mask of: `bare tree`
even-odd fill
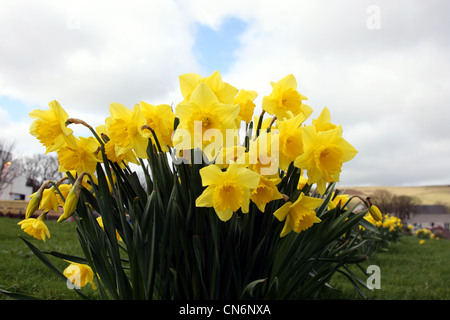
[[[20,173],[27,178],[27,185],[33,187],[33,192],[37,191],[44,181],[49,180],[57,180],[64,175],[58,170],[59,166],[58,158],[55,156],[47,154],[48,155],[40,154],[35,154],[35,155],[22,158],[20,169]]]
[[[394,212],[396,216],[403,220],[411,217],[409,216],[414,213],[417,205],[419,203],[418,199],[413,197],[404,195],[399,195],[401,196],[396,196],[393,198],[393,202]]]
[[[393,201],[394,195],[390,192],[386,190],[382,189],[378,189],[374,191],[374,193],[370,196],[372,203],[373,203],[377,205],[381,211],[381,212],[388,213],[393,211]]]
[[[388,191],[383,189],[377,189],[373,194],[370,198],[371,198],[372,203],[376,204],[380,208],[381,212],[391,214],[403,219],[409,218],[411,214],[415,213],[416,206],[419,202],[418,199],[410,196],[402,195],[394,195]]]
[[[13,181],[16,176],[18,166],[13,160],[13,156],[12,152],[14,148],[14,143],[9,143],[0,138],[0,171],[1,169],[0,176],[0,192],[9,184]]]

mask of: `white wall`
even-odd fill
[[[24,200],[29,200],[29,197],[32,193],[32,187],[30,187],[26,186],[26,183],[27,179],[23,176],[18,176],[13,179],[12,183],[9,183],[0,193],[0,200],[16,200],[21,199],[17,197],[20,195],[24,195]]]

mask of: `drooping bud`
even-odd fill
[[[372,204],[369,208],[369,212],[372,217],[375,221],[382,221],[382,214],[378,207]]]
[[[38,191],[37,191],[29,202],[26,211],[25,215],[25,219],[27,219],[31,217],[38,209],[43,196],[44,191],[47,186],[51,181],[46,181],[46,182],[42,184]]]
[[[66,197],[63,209],[63,214],[58,218],[57,222],[60,222],[65,220],[72,216],[76,209],[81,191],[82,187],[82,181],[85,174],[87,174],[88,173],[84,172],[79,175],[74,183],[72,188]]]

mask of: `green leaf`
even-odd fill
[[[241,297],[241,299],[244,299],[255,298],[254,293],[255,288],[259,285],[266,282],[267,281],[267,277],[266,279],[261,279],[255,280],[250,283],[246,286],[242,292]]]
[[[0,293],[4,294],[14,299],[19,300],[43,300],[32,296],[16,293],[11,292],[1,289],[0,288]]]
[[[65,282],[68,280],[64,275],[47,257],[36,247],[28,241],[20,236],[19,236],[31,250],[50,270]],[[89,298],[83,294],[79,289],[74,288],[74,289],[79,295],[85,299]]]

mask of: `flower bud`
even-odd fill
[[[82,182],[83,178],[86,173],[87,172],[84,172],[79,175],[72,188],[68,194],[65,200],[64,207],[63,206],[64,211],[62,215],[58,218],[57,222],[60,222],[65,220],[72,216],[76,209],[82,187]]]
[[[378,221],[382,221],[382,214],[378,207],[374,205],[371,205],[369,208],[369,212],[371,216],[372,216],[374,220]]]
[[[42,197],[42,193],[37,192],[29,202],[26,210],[25,219],[27,219],[31,217],[38,208]]]
[[[41,185],[41,186],[29,202],[26,211],[25,215],[25,219],[27,219],[31,217],[38,209],[43,196],[44,191],[47,186],[52,181],[46,181],[46,182]]]

